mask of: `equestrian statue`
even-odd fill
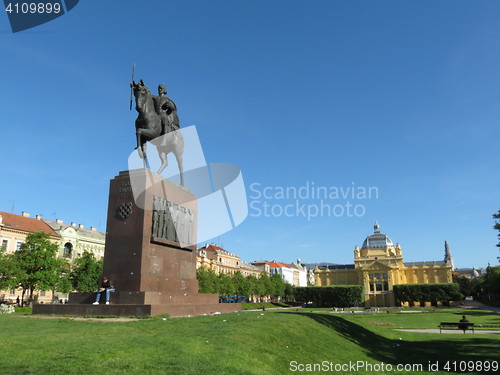
[[[164,84],[158,85],[158,96],[153,95],[141,79],[137,84],[133,79],[130,84],[135,100],[138,116],[135,122],[136,129],[137,149],[140,156],[144,163],[144,168],[147,168],[147,163],[146,142],[151,142],[156,148],[162,164],[157,172],[159,175],[168,166],[167,156],[170,152],[174,153],[178,165],[180,177],[180,184],[184,187],[182,157],[184,149],[184,140],[182,134],[179,130],[180,124],[175,103],[165,95],[167,92]]]

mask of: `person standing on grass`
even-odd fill
[[[98,290],[96,294],[96,299],[94,303],[92,304],[97,305],[98,305],[102,294],[105,293],[106,302],[105,302],[108,306],[110,298],[110,293],[115,291],[111,281],[107,276],[103,276],[99,281],[98,286]]]

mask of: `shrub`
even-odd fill
[[[359,285],[349,285],[345,286],[335,286],[315,287],[311,286],[307,287],[295,287],[295,297],[297,301],[308,302],[313,302],[314,305],[318,307],[347,307],[358,306],[361,304],[362,300],[363,287]]]
[[[460,299],[463,297],[459,290],[459,285],[452,283],[450,284],[403,284],[394,286],[394,295],[396,304],[400,304],[404,302],[414,303],[415,302],[419,303],[430,302],[435,305],[438,301],[448,305],[450,301],[455,301]]]

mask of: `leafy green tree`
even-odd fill
[[[495,219],[495,224],[493,228],[499,231],[498,235],[499,241],[496,246],[499,247],[500,247],[500,209],[497,213],[493,214],[493,218]],[[500,260],[500,257],[499,258]]]
[[[249,280],[243,276],[243,274],[239,271],[237,271],[233,276],[232,280],[235,288],[235,293],[239,296],[249,297],[251,294],[251,284]]]
[[[103,269],[103,264],[102,260],[96,260],[91,252],[84,252],[81,257],[75,260],[69,277],[73,289],[82,292],[91,292],[96,290],[99,277],[102,275]]]
[[[461,293],[465,296],[471,296],[473,295],[476,288],[477,283],[476,279],[472,279],[464,276],[462,275],[453,275],[453,282],[458,284],[460,293]]]
[[[6,253],[6,246],[2,246],[0,249],[0,290],[8,289],[11,285],[12,267],[11,256]]]
[[[12,253],[12,281],[11,286],[23,289],[23,305],[25,292],[29,290],[29,302],[31,303],[33,299],[33,292],[36,290],[49,290],[53,288],[57,281],[60,268],[60,264],[56,257],[58,246],[50,241],[50,235],[42,232],[28,234],[25,242],[21,245],[20,250]]]
[[[235,294],[235,287],[232,279],[229,275],[222,273],[218,275],[218,292],[219,296],[231,296]]]
[[[261,298],[265,296],[271,296],[275,294],[273,282],[272,282],[270,277],[269,276],[266,272],[262,272],[259,277],[259,280],[262,286],[259,295]]]
[[[217,276],[213,270],[209,270],[204,267],[200,267],[197,271],[197,277],[199,285],[198,287],[199,293],[205,294],[209,294],[214,293],[218,294],[219,288],[218,289],[219,281]]]
[[[271,276],[271,282],[273,286],[272,291],[272,296],[277,298],[280,297],[284,297],[285,295],[286,284],[283,279],[282,276],[277,273],[276,273]]]
[[[295,298],[295,287],[292,285],[288,283],[285,284],[285,289],[284,296],[286,301],[293,301]]]
[[[58,258],[59,264],[58,278],[57,279],[53,289],[53,295],[57,291],[63,293],[69,293],[73,289],[72,284],[70,278],[70,266],[64,259]]]
[[[484,291],[488,296],[495,295],[500,295],[500,267],[493,267],[489,266],[491,267],[487,267],[487,271],[483,279],[482,287]]]
[[[265,295],[265,291],[264,286],[260,279],[253,275],[249,275],[247,278],[248,282],[249,281],[251,293],[252,296],[258,296],[260,297]]]

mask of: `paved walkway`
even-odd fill
[[[498,307],[487,306],[477,301],[464,301],[464,305],[470,308],[474,308],[482,310],[490,311],[494,313],[500,313],[500,308]],[[474,331],[467,330],[465,334],[472,335],[482,334],[495,335],[500,335],[500,330],[476,330]],[[410,332],[429,333],[440,333],[440,329],[393,329],[396,331]],[[441,330],[441,334],[464,334],[462,330],[455,329],[457,330]]]
[[[485,305],[475,300],[469,301],[465,300],[464,303],[465,308],[469,307],[470,308],[477,308],[477,309],[490,311],[496,313],[500,313],[500,307],[496,307],[490,306]],[[462,306],[457,306],[460,307]]]
[[[440,329],[393,329],[396,331],[408,332],[429,333],[440,333]],[[500,330],[475,330],[474,332],[469,330],[465,334],[468,335],[486,334],[493,335],[500,335]],[[458,330],[442,330],[441,333],[444,334],[464,334],[463,332],[464,331],[456,329]]]

